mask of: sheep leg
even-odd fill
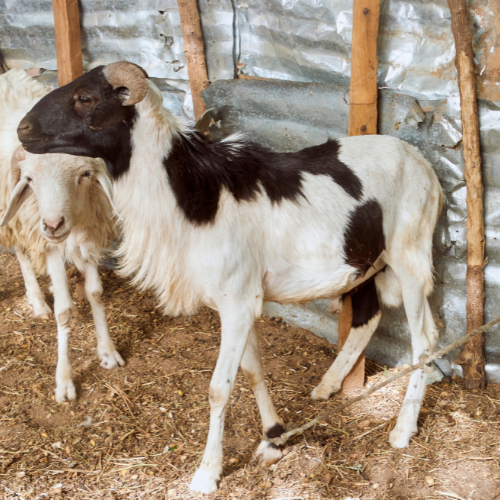
[[[319,385],[312,391],[311,396],[314,399],[328,399],[332,394],[341,390],[343,380],[347,376],[358,359],[361,353],[365,348],[377,327],[381,317],[381,313],[374,281],[372,278],[364,284],[361,288],[352,295],[352,303],[353,315],[352,326],[347,340],[334,362],[322,379]]]
[[[24,280],[28,302],[32,306],[34,318],[49,319],[52,310],[45,301],[30,260],[22,251],[16,248],[16,255],[20,265]]]
[[[232,392],[239,365],[246,347],[248,337],[254,321],[254,312],[249,309],[247,304],[239,308],[235,305],[228,311],[220,311],[222,327],[220,352],[210,385],[209,396],[211,410],[210,417],[210,427],[205,450],[201,465],[195,474],[190,485],[190,490],[205,493],[210,493],[217,490],[217,485],[222,469],[222,444],[225,412]]]
[[[283,422],[276,412],[267,388],[265,381],[256,329],[252,326],[244,353],[241,362],[241,367],[253,391],[260,411],[263,427],[263,433],[269,438],[278,437],[285,432]],[[262,466],[268,466],[278,461],[282,456],[281,450],[275,445],[264,439],[257,449],[255,456],[260,462]]]
[[[123,367],[125,363],[117,351],[109,334],[105,308],[101,300],[103,289],[98,270],[96,265],[89,264],[85,270],[85,293],[90,303],[95,324],[97,340],[97,351],[102,367],[109,369],[118,365]]]
[[[55,398],[57,402],[75,399],[76,393],[72,378],[72,370],[69,358],[68,348],[69,326],[72,315],[73,304],[69,289],[63,257],[57,248],[50,249],[47,247],[46,255],[48,272],[51,278],[54,297],[54,310],[57,323],[58,335],[58,359],[56,371],[56,381]]]
[[[401,275],[397,275],[402,285],[403,301],[410,328],[413,354],[413,364],[419,363],[420,356],[424,354],[429,355],[433,353],[438,336],[428,301],[425,294],[425,283],[413,276],[407,276],[406,280],[402,280]],[[390,432],[389,441],[394,448],[404,448],[408,446],[411,438],[418,432],[417,421],[425,391],[425,375],[422,369],[414,371],[410,377],[407,391],[394,429]]]

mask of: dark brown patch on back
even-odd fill
[[[328,177],[349,195],[358,200],[362,198],[363,189],[361,181],[353,171],[338,158],[340,147],[338,141],[329,141],[321,145],[310,147],[294,153],[275,153],[255,143],[242,140],[224,142],[219,140],[210,140],[199,132],[193,131],[174,138],[170,153],[163,161],[171,186],[179,206],[188,220],[198,225],[214,222],[217,213],[220,195],[223,186],[229,191],[237,201],[252,201],[263,191],[272,203],[279,203],[283,200],[297,201],[301,197],[305,197],[303,190],[303,174],[322,175]]]

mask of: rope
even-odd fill
[[[441,349],[432,355],[428,356],[424,355],[420,357],[420,363],[411,366],[375,385],[362,394],[342,404],[321,413],[314,419],[300,427],[291,430],[278,437],[274,438],[263,437],[264,440],[274,443],[276,445],[284,445],[289,438],[295,435],[300,434],[320,422],[328,419],[330,415],[337,413],[354,404],[366,398],[383,387],[393,382],[418,369],[423,369],[431,362],[456,348],[466,343],[475,336],[486,331],[500,322],[500,316],[495,319]]]

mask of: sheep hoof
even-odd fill
[[[73,382],[70,380],[63,383],[58,384],[55,390],[55,399],[58,404],[67,400],[74,400],[76,397],[76,391]]]
[[[211,493],[217,491],[217,483],[219,478],[219,474],[208,471],[200,467],[195,474],[190,484],[189,489],[192,491],[198,492],[206,494]]]
[[[261,467],[267,467],[279,461],[282,457],[282,452],[280,448],[267,441],[262,441],[257,449],[255,453],[255,457],[258,461]]]
[[[412,431],[408,432],[408,430],[404,429],[399,429],[396,427],[389,433],[389,442],[393,448],[401,449],[409,447],[410,439],[417,433]]]
[[[320,385],[319,385],[312,391],[311,396],[311,398],[315,400],[328,400],[333,391],[328,391],[324,389],[325,388]]]
[[[32,309],[34,318],[42,319],[43,320],[47,320],[51,318],[52,312],[51,308],[45,303],[43,301],[43,303],[32,305]]]
[[[103,352],[98,354],[101,360],[101,364],[100,366],[104,368],[109,369],[113,368],[117,366],[124,366],[125,362],[124,361],[118,352],[116,350],[109,352]]]
[[[327,400],[334,394],[341,390],[341,383],[336,382],[332,383],[326,382],[326,383],[322,380],[318,386],[313,390],[311,394],[311,398],[315,400]]]

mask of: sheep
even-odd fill
[[[209,389],[210,428],[202,461],[191,482],[190,489],[205,493],[216,491],[222,468],[222,441],[225,413],[239,365],[249,380],[261,414],[264,437],[279,437],[284,431],[283,422],[275,410],[265,384],[254,321],[261,315],[263,301],[302,302],[325,297],[334,300],[353,290],[353,325],[348,341],[311,396],[316,399],[327,399],[335,392],[376,329],[381,316],[378,295],[385,304],[394,307],[404,303],[411,332],[414,363],[423,354],[432,354],[438,335],[427,299],[433,288],[432,236],[442,203],[442,191],[432,167],[413,146],[389,136],[366,136],[343,138],[293,153],[275,153],[238,136],[212,141],[163,109],[161,94],[139,66],[123,61],[96,68],[40,100],[19,124],[18,135],[27,151],[35,154],[57,152],[103,158],[114,181],[114,202],[122,220],[123,237],[118,252],[121,260],[120,271],[142,289],[152,289],[165,315],[194,314],[202,304],[217,310],[221,318],[221,348]],[[417,430],[417,420],[425,388],[424,373],[419,369],[412,374],[403,406],[388,441],[396,448],[405,448]],[[280,459],[282,451],[264,438],[255,453],[265,466]]]
[[[52,311],[45,301],[35,274],[47,272],[51,277],[58,336],[58,355],[55,396],[57,402],[74,399],[76,395],[68,352],[69,327],[73,306],[64,263],[73,264],[85,277],[85,292],[91,306],[97,334],[97,351],[103,367],[110,368],[125,364],[108,333],[105,308],[101,300],[102,286],[98,271],[98,264],[104,250],[115,236],[116,229],[110,199],[112,186],[102,160],[60,154],[34,155],[27,153],[20,144],[16,132],[20,120],[38,100],[47,94],[47,89],[22,71],[12,70],[0,76],[0,154],[0,214],[1,220],[0,244],[6,247],[14,247],[23,275],[28,299],[35,317],[47,319]]]

